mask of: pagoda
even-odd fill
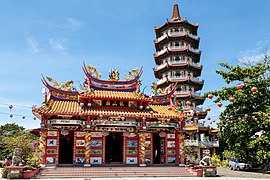
[[[204,125],[205,121],[197,122],[208,114],[199,106],[204,103],[204,99],[200,94],[204,84],[204,80],[200,80],[200,76],[202,71],[203,66],[200,64],[201,52],[199,49],[200,37],[198,37],[198,29],[199,25],[190,23],[187,19],[181,19],[178,4],[174,4],[171,20],[167,20],[164,24],[158,27],[154,27],[156,38],[154,41],[156,52],[154,55],[156,66],[153,70],[155,76],[158,80],[152,85],[159,89],[167,89],[171,90],[172,84],[178,83],[174,95],[174,102],[175,106],[178,106],[178,110],[188,110],[193,111],[193,118],[185,121],[185,124],[183,129],[185,133],[185,146],[191,146],[194,157],[201,159],[205,154],[209,155],[215,153],[216,149],[219,145],[216,135],[220,130]]]
[[[182,20],[179,12],[178,5],[174,4],[173,8],[172,19],[166,21],[163,25],[154,28],[156,36],[156,38],[154,41],[156,52],[154,55],[155,62],[157,66],[153,68],[155,76],[158,80],[156,84],[158,88],[165,88],[177,82],[178,84],[177,88],[174,94],[175,95],[175,99],[179,104],[180,108],[186,109],[190,109],[202,111],[198,106],[203,104],[204,100],[200,95],[200,91],[203,87],[204,81],[199,79],[202,71],[202,66],[200,63],[201,51],[197,49],[199,48],[200,39],[197,34],[198,28],[198,24],[192,24],[185,19]],[[191,102],[191,106],[187,106],[187,101]]]

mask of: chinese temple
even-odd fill
[[[117,69],[110,69],[108,79],[102,79],[102,75],[94,66],[83,64],[82,68],[85,75],[85,81],[80,86],[80,90],[73,86],[73,81],[69,80],[65,83],[59,83],[50,77],[42,76],[41,80],[45,87],[44,92],[44,101],[40,107],[33,106],[32,111],[35,116],[41,120],[40,127],[38,131],[40,139],[40,162],[45,165],[72,164],[77,164],[86,166],[112,164],[138,165],[143,166],[155,164],[174,165],[184,165],[184,146],[192,146],[200,159],[205,149],[215,153],[216,130],[209,127],[199,126],[194,119],[196,115],[191,107],[203,103],[203,99],[193,94],[202,88],[203,82],[195,78],[200,75],[202,67],[196,64],[200,61],[200,53],[193,49],[198,47],[199,40],[196,36],[198,27],[180,19],[178,8],[175,4],[172,21],[168,21],[163,25],[155,29],[158,38],[155,43],[157,51],[154,58],[159,66],[154,70],[156,77],[161,79],[153,87],[154,94],[149,96],[140,91],[140,80],[143,70],[138,68],[132,69],[124,76],[124,80],[120,80],[119,73]],[[179,108],[176,99],[181,98],[191,99],[193,104],[185,104],[186,108]],[[202,144],[203,140],[213,144]],[[177,93],[184,91],[188,94]]]

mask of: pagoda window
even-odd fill
[[[175,46],[179,46],[180,45],[179,42],[175,42]]]
[[[179,55],[178,57],[177,55],[175,58],[175,61],[179,61],[180,59]]]
[[[181,33],[183,30],[184,32],[183,28],[180,28]]]
[[[177,28],[174,29],[175,32],[179,32],[179,29]]]
[[[181,72],[179,71],[175,73],[176,78],[177,77],[180,77],[181,76]]]

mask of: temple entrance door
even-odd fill
[[[65,135],[65,136],[61,134],[59,140],[59,164],[73,164],[73,157],[74,139],[74,132],[72,132],[70,131],[68,135]]]
[[[161,138],[159,135],[159,133],[153,133],[153,152],[152,150],[153,156],[153,164],[164,164],[165,162],[165,138]]]
[[[123,162],[123,133],[119,132],[110,132],[110,133],[107,137],[106,135],[105,152],[105,162],[108,164],[122,164]]]

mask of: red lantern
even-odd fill
[[[187,100],[186,105],[190,106],[192,104],[189,100],[188,102]]]
[[[211,99],[215,96],[212,94],[208,94],[208,98]]]
[[[219,119],[222,119],[222,116],[219,116]]]
[[[212,108],[208,107],[207,106],[206,111],[210,111],[211,109]]]
[[[248,114],[243,115],[246,117],[244,118],[248,118]]]
[[[236,89],[242,89],[243,87],[243,85],[239,84],[240,85],[236,85]]]
[[[201,125],[204,123],[200,122]]]
[[[213,120],[213,122],[216,122],[216,120]]]
[[[209,117],[206,119],[211,120],[211,118]]]
[[[14,117],[13,116],[13,114],[10,114],[10,118]]]
[[[25,119],[25,116],[22,116],[22,119]]]
[[[12,105],[9,105],[9,106],[10,111],[13,107]]]
[[[212,124],[212,122],[209,123]]]
[[[242,118],[238,117],[238,120],[241,121],[241,119]]]
[[[36,117],[34,117],[33,120],[36,120]]]
[[[230,102],[234,102],[235,100],[235,98],[231,97],[229,99]]]
[[[216,106],[221,107],[222,105],[222,103],[220,102],[216,104],[218,105]]]
[[[252,87],[251,90],[253,93],[257,92],[258,90],[258,88],[256,87]]]
[[[230,115],[230,118],[233,118],[233,115]]]

